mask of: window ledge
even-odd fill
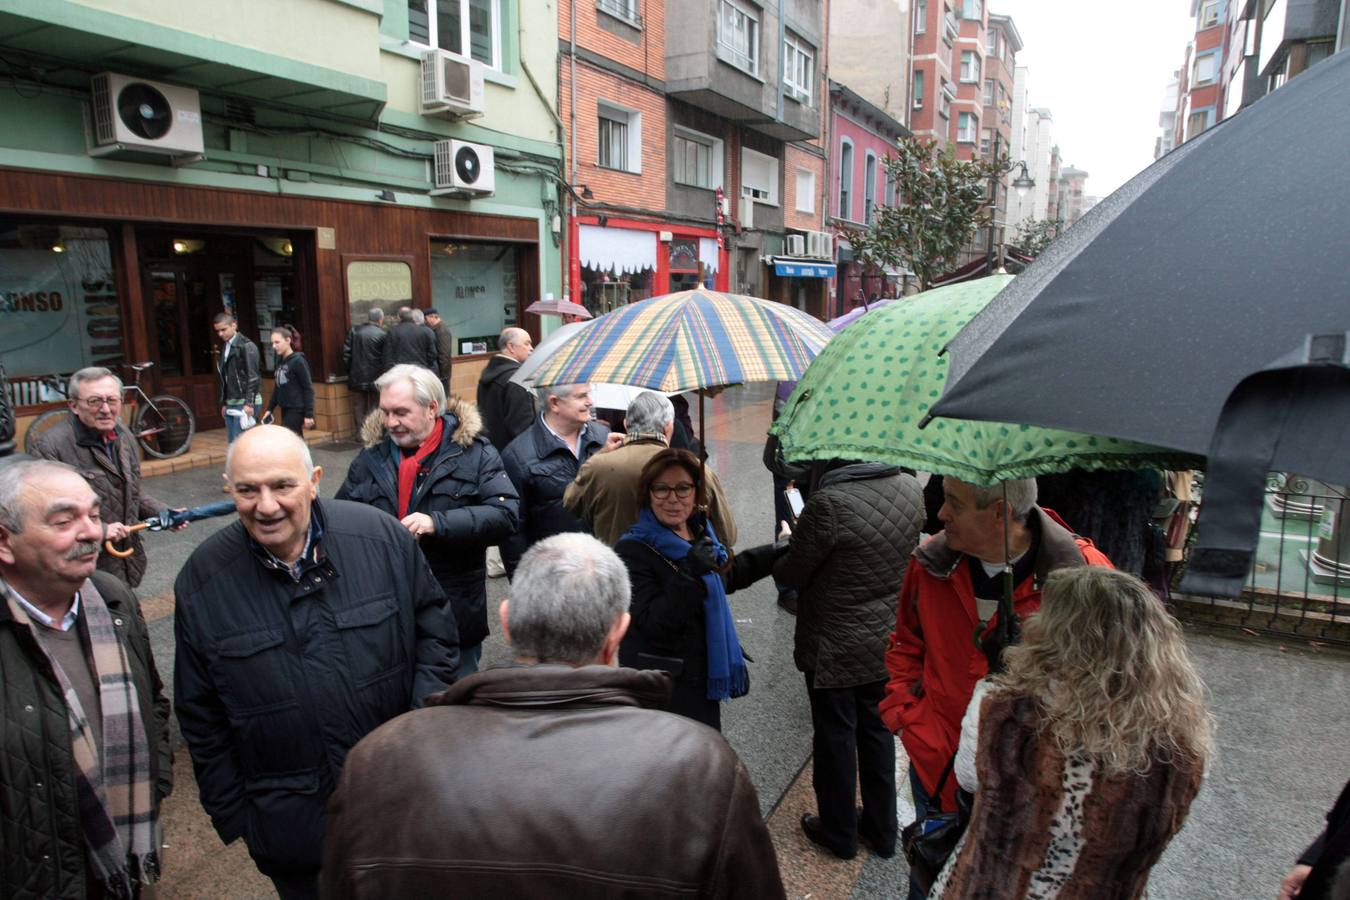
[[[714,192],[717,188],[684,182],[677,179],[672,178],[672,183],[677,187],[690,189],[701,190],[709,192]]]
[[[611,166],[596,162],[596,168],[609,172],[632,175],[641,175],[641,170],[629,170]]]
[[[611,9],[598,0],[596,6],[597,11],[627,26],[640,31],[644,29],[644,24],[640,15],[635,18],[630,18],[616,10]]]
[[[420,62],[422,54],[432,48],[419,44],[382,35],[380,39],[380,47],[382,51],[405,57]],[[485,81],[500,85],[514,90],[519,85],[517,76],[505,73],[485,65],[483,69]]]

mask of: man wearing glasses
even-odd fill
[[[78,469],[99,498],[105,529],[105,539],[116,542],[129,538],[134,553],[126,559],[100,552],[96,568],[111,573],[133,588],[140,584],[148,562],[139,533],[130,533],[128,525],[166,510],[166,504],[142,492],[139,451],[134,438],[119,419],[122,401],[122,381],[106,367],[87,367],[76,372],[70,377],[68,393],[71,416],[42,435],[31,450],[34,456],[66,463]]]

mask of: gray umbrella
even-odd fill
[[[1258,533],[1260,497],[1267,470],[1287,470],[1339,483],[1350,483],[1350,361],[1346,347],[1350,311],[1350,54],[1336,54],[1234,117],[1174,150],[1093,209],[1054,243],[947,346],[952,358],[945,394],[933,408],[933,416],[1009,421],[1118,437],[1209,456],[1205,501],[1185,589],[1236,596],[1250,565]]]

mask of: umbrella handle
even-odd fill
[[[135,547],[129,547],[125,550],[120,550],[116,548],[113,541],[109,540],[104,543],[104,549],[108,554],[118,558],[124,559],[133,555],[135,551]],[[139,523],[129,527],[128,532],[133,533],[150,527],[148,523]]]

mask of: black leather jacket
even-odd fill
[[[232,401],[260,407],[262,402],[258,347],[241,333],[237,333],[230,341],[230,351],[227,358],[222,347],[219,368],[220,381],[218,397],[220,404],[224,405]]]
[[[348,383],[351,390],[368,391],[372,389],[374,382],[384,371],[383,363],[384,345],[387,339],[386,331],[376,324],[368,322],[354,327],[348,332],[342,350],[342,361],[348,372]]]
[[[394,365],[406,363],[422,366],[439,374],[438,351],[436,337],[433,331],[424,325],[401,321],[390,330],[383,347],[383,370],[386,371]]]

